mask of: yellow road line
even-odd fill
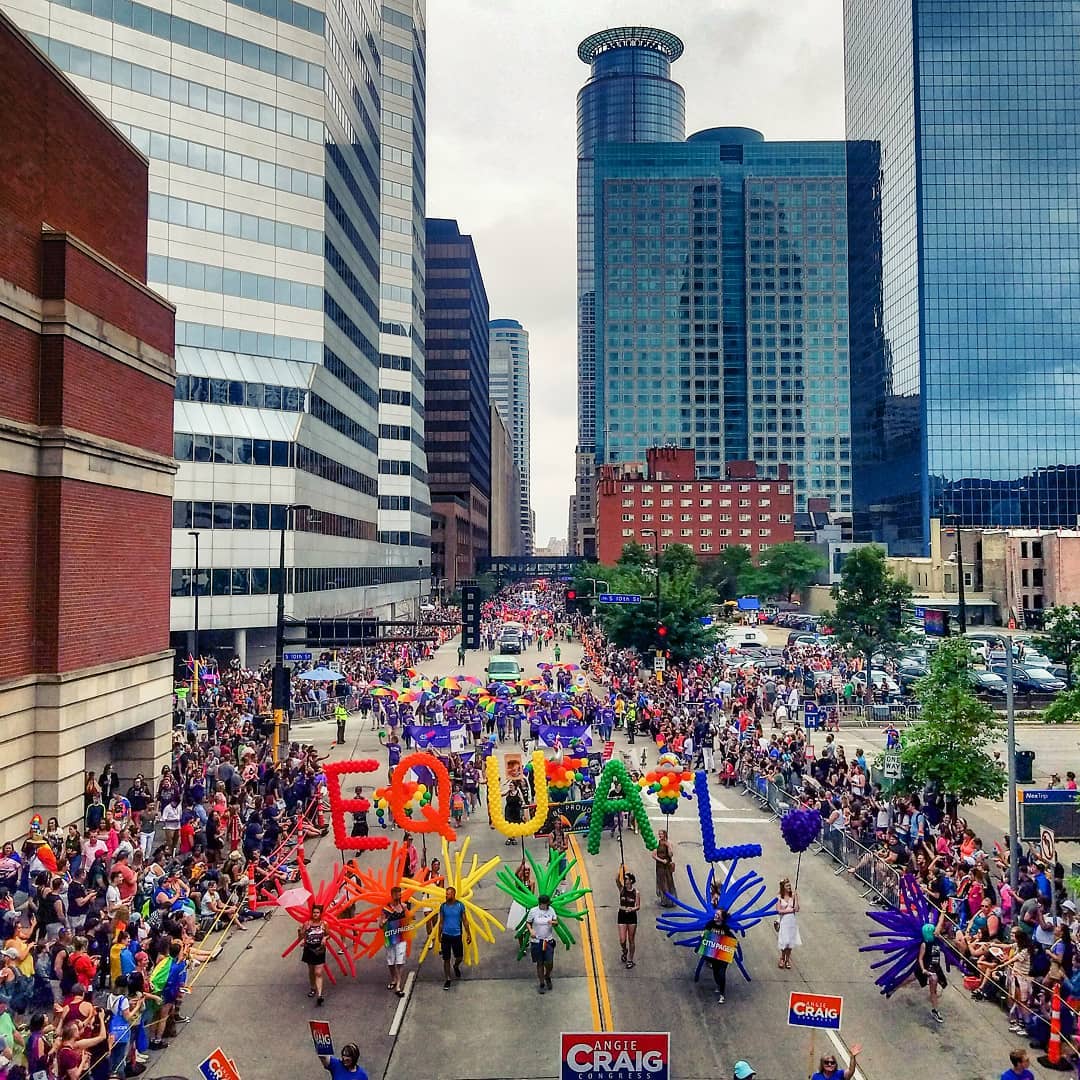
[[[599,923],[591,891],[584,896],[587,914],[585,933],[581,936],[582,940],[594,1027],[594,1031],[611,1031],[614,1027],[610,998],[602,952]],[[577,863],[575,870],[580,874],[583,886],[590,889],[587,867],[576,838],[572,836],[568,839]]]

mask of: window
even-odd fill
[[[771,505],[770,499],[760,499],[758,503],[759,507],[767,507]]]
[[[747,499],[739,499],[739,507],[749,507],[751,504],[751,500]]]
[[[782,484],[778,486],[778,490],[779,494],[790,494],[792,489],[790,484]]]
[[[1023,587],[1028,587],[1030,584],[1029,576],[1029,571],[1026,567],[1021,570],[1021,583]]]
[[[711,552],[713,547],[712,543],[704,542],[699,544],[699,552]]]
[[[1044,570],[1041,568],[1037,568],[1032,570],[1032,586],[1038,588],[1042,588],[1043,584]]]
[[[772,519],[770,514],[759,514],[758,519],[760,523],[769,523]]]
[[[1020,545],[1021,551],[1021,558],[1028,558],[1029,556],[1028,544],[1027,541],[1022,541]],[[1027,605],[1025,602],[1025,608]]]
[[[673,515],[669,514],[660,514],[660,522],[669,522],[673,520]]]
[[[669,499],[662,499],[660,503],[661,507],[673,507],[673,500]]]
[[[749,484],[739,484],[739,493],[746,492],[750,492],[751,488]]]
[[[672,484],[662,484],[660,488],[662,493],[668,493],[673,491],[674,489]]]
[[[790,514],[778,514],[778,522],[781,524],[790,524],[792,519]]]
[[[748,522],[752,520],[752,515],[747,513],[738,514],[738,518],[740,522]]]
[[[1032,544],[1032,558],[1040,560],[1043,558],[1043,546],[1041,541],[1034,541]]]
[[[693,529],[683,528],[685,529],[681,529],[680,534],[683,537],[693,537]]]
[[[759,537],[767,537],[771,536],[771,530],[767,529],[759,529]]]
[[[693,515],[686,513],[688,514],[680,514],[680,521],[689,522],[693,520]]]
[[[712,493],[713,488],[711,483],[700,484],[699,492],[703,493]]]
[[[623,499],[622,502],[622,508],[629,508],[633,507],[634,503],[632,499]]]
[[[653,507],[653,499],[646,499],[641,501],[641,505],[644,507]]]
[[[629,514],[622,514],[622,522],[629,522],[633,521],[633,515]]]
[[[680,499],[680,507],[686,508],[693,506],[693,499]]]
[[[752,529],[740,529],[740,537],[750,537],[752,534]]]
[[[622,536],[625,538],[632,538],[634,535],[634,531],[631,529],[622,529]]]
[[[712,499],[700,499],[699,504],[702,508],[710,507],[714,504]],[[723,504],[724,500],[720,502]]]

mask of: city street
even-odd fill
[[[361,1062],[374,1080],[534,1078],[558,1077],[560,1031],[671,1031],[673,1078],[703,1080],[729,1076],[733,1061],[743,1057],[755,1066],[759,1080],[791,1080],[809,1073],[811,1041],[806,1031],[787,1026],[788,992],[802,990],[844,995],[843,1027],[838,1044],[819,1032],[813,1052],[837,1051],[842,1061],[848,1044],[861,1043],[863,1076],[880,1080],[908,1074],[910,1060],[934,1061],[943,1080],[979,1080],[1000,1075],[1013,1043],[1002,1012],[993,1005],[972,1003],[956,978],[943,998],[944,1027],[931,1022],[924,992],[909,986],[885,1003],[873,985],[867,958],[857,951],[872,927],[857,889],[822,856],[804,856],[800,880],[802,948],[795,951],[792,971],[778,971],[774,932],[768,921],[751,931],[743,945],[752,983],[731,969],[726,1004],[715,1004],[709,972],[697,986],[691,979],[697,958],[656,931],[653,862],[637,835],[626,833],[625,854],[643,892],[636,967],[630,972],[621,965],[615,917],[619,843],[605,834],[600,855],[585,858],[584,870],[593,889],[587,921],[572,928],[579,944],[557,954],[553,992],[540,998],[529,961],[518,962],[510,934],[498,935],[494,946],[482,942],[480,966],[444,993],[440,965],[429,957],[421,966],[404,1005],[386,991],[383,959],[362,962],[357,980],[339,980],[320,1010],[306,996],[306,975],[294,955],[283,961],[279,954],[293,939],[295,924],[282,912],[258,930],[234,935],[221,959],[199,974],[186,1011],[194,1019],[147,1073],[148,1078],[194,1077],[199,1062],[220,1044],[235,1061],[244,1080],[273,1076],[319,1076],[306,1021],[316,1017],[330,1022],[336,1046],[353,1039],[361,1046]],[[762,843],[764,856],[740,865],[762,873],[771,897],[781,876],[794,875],[795,858],[782,842],[776,823],[749,797],[713,786],[713,813],[718,844]],[[704,878],[696,803],[683,800],[671,823],[679,892],[689,894],[685,865]],[[479,815],[461,831],[483,860],[495,855],[518,857]],[[332,758],[382,756],[375,736],[354,716],[347,733],[347,756],[334,747]],[[329,838],[310,850],[313,881],[326,876],[338,856]],[[477,901],[504,918],[509,904],[488,875],[478,892]],[[327,747],[334,736],[331,724],[295,728],[295,737]],[[457,670],[454,641],[442,649],[427,671],[433,676]],[[472,653],[466,671],[481,675],[487,654]],[[521,658],[528,671],[542,655],[533,650]],[[381,865],[379,852],[361,859],[362,865]],[[577,661],[580,649],[571,645],[562,658]],[[654,829],[663,827],[663,815],[653,809]],[[530,849],[542,858],[543,842],[533,840]],[[625,739],[616,734],[616,753],[625,752]]]

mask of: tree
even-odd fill
[[[834,611],[823,614],[823,620],[832,627],[837,640],[866,657],[868,665],[874,650],[890,651],[906,637],[901,625],[901,610],[911,594],[911,586],[892,572],[887,565],[885,550],[875,544],[853,549],[846,557],[841,570],[841,581],[832,587],[831,593],[835,603]]]
[[[660,564],[662,573],[674,575],[682,573],[690,573],[696,576],[698,567],[697,559],[692,549],[687,545],[679,543],[670,545],[661,554]]]
[[[750,548],[744,545],[731,545],[726,547],[716,556],[702,561],[699,565],[699,580],[703,585],[714,587],[721,600],[732,600],[751,591],[749,587],[754,571]]]
[[[802,590],[814,582],[818,575],[827,565],[827,559],[815,548],[803,542],[787,542],[768,547],[759,557],[757,575],[760,582],[759,588],[767,595],[782,595],[790,602],[793,593]]]
[[[1038,638],[1038,643],[1053,660],[1066,664],[1068,684],[1072,686],[1073,658],[1080,640],[1080,604],[1054,606],[1045,613],[1043,624],[1044,634]]]
[[[636,542],[632,541],[624,545],[619,559],[616,565],[620,567],[631,568],[638,568],[653,565],[653,553],[650,549]]]
[[[1041,718],[1044,722],[1058,724],[1072,722],[1080,719],[1080,687],[1063,691],[1041,712]]]
[[[931,658],[928,674],[915,683],[915,694],[921,706],[921,721],[903,735],[900,745],[905,776],[910,776],[911,788],[921,788],[928,780],[937,783],[944,793],[955,797],[960,804],[969,804],[980,798],[1000,800],[1007,782],[1005,771],[988,750],[1000,736],[1003,726],[991,707],[976,697],[972,687],[970,647],[962,638],[943,641]]]

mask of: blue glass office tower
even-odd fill
[[[826,498],[833,512],[851,512],[848,376],[847,165],[844,142],[766,142],[756,130],[724,127],[699,132],[684,143],[652,144],[604,143],[595,149],[596,461],[602,463],[641,461],[650,445],[692,446],[702,475],[723,475],[724,461],[750,458],[770,469],[787,463],[794,481],[797,509],[806,509],[808,498]]]
[[[646,27],[625,27],[598,32],[581,42],[577,56],[590,66],[590,77],[577,96],[578,146],[577,196],[578,206],[578,444],[576,454],[575,493],[571,500],[569,552],[595,555],[594,474],[596,439],[596,387],[594,249],[594,187],[593,158],[598,146],[606,142],[635,143],[683,142],[685,129],[684,89],[670,78],[670,64],[682,55],[683,45],[679,38],[665,31]]]
[[[968,526],[1075,526],[1080,508],[1080,432],[1076,390],[1080,361],[1080,190],[1075,166],[1080,150],[1080,4],[1069,0],[845,0],[846,103],[852,206],[852,360],[856,538],[887,541],[894,553],[920,553],[927,549],[930,518],[945,514]]]

